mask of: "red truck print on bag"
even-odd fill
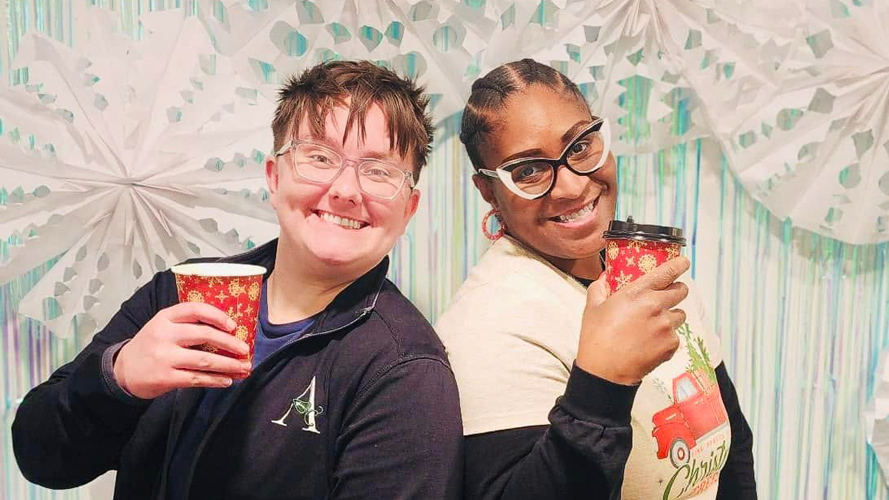
[[[687,463],[691,453],[700,439],[727,424],[727,415],[717,386],[707,375],[690,372],[685,372],[673,379],[672,405],[654,414],[652,418],[654,426],[652,434],[657,443],[657,456],[660,460],[668,457],[675,468]]]

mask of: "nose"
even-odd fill
[[[554,199],[575,199],[581,196],[584,192],[587,186],[591,181],[588,175],[580,175],[576,174],[563,165],[559,165],[554,185],[549,195]]]
[[[362,193],[358,181],[357,167],[353,164],[347,164],[340,172],[338,176],[332,181],[328,189],[328,194],[332,200],[358,205],[362,200]]]

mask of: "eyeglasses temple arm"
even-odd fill
[[[284,144],[281,148],[274,152],[274,156],[277,157],[284,155],[289,149],[293,147],[293,141],[288,141],[288,142]]]
[[[490,177],[499,178],[499,176],[495,170],[494,170],[479,168],[477,172]]]

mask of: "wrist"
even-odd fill
[[[558,400],[567,413],[579,419],[596,422],[608,426],[626,426],[630,424],[632,408],[639,386],[619,384],[609,381],[598,376],[587,372],[575,364],[571,371],[563,397]]]
[[[628,386],[635,386],[641,383],[642,377],[635,374],[629,373],[615,366],[613,361],[604,356],[583,356],[579,354],[575,362],[577,367],[588,373],[613,383]]]
[[[102,377],[106,388],[110,392],[119,400],[129,404],[135,404],[140,405],[147,401],[132,394],[122,387],[119,381],[123,379],[125,371],[122,366],[116,367],[117,363],[118,355],[121,349],[131,341],[129,339],[108,347],[102,355]]]
[[[114,353],[112,360],[112,372],[114,380],[118,387],[128,394],[132,394],[126,382],[125,371],[124,369],[125,359],[121,354],[127,349],[128,345],[124,344],[121,348]]]

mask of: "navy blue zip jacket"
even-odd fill
[[[385,276],[389,259],[385,260],[346,288],[323,311],[309,331],[255,367],[253,373],[236,388],[230,404],[216,412],[189,468],[186,490],[190,499],[458,499],[462,488],[462,428],[456,384],[443,347],[429,323]],[[126,301],[110,322],[73,361],[61,367],[45,382],[30,391],[18,409],[12,429],[14,450],[20,469],[29,481],[51,488],[69,488],[84,484],[109,470],[117,470],[115,500],[163,499],[172,451],[185,421],[199,403],[201,389],[180,389],[149,401],[127,396],[109,375],[115,347],[133,336],[160,310],[178,303],[173,273],[161,272]],[[276,240],[246,253],[222,260],[274,267]]]

